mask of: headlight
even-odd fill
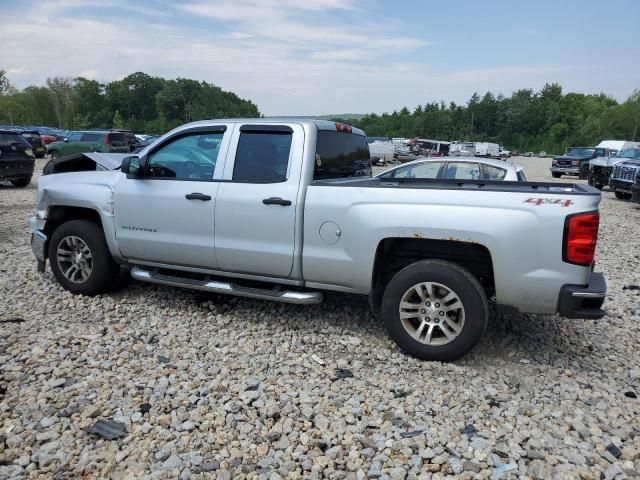
[[[581,162],[579,160],[577,161],[572,161],[572,165],[575,166],[580,166]]]
[[[34,156],[33,151],[31,148],[27,148],[29,149],[25,149],[24,151],[27,155],[32,157]]]

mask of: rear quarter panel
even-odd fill
[[[495,279],[496,299],[499,304],[510,305],[531,313],[555,313],[560,288],[566,284],[588,284],[589,268],[569,264],[562,261],[562,247],[565,217],[572,213],[595,210],[601,198],[597,195],[542,194],[443,189],[389,188],[323,186],[311,185],[307,190],[304,218],[303,273],[307,285],[364,294],[370,293],[374,260],[379,243],[386,238],[398,237],[446,240],[476,243],[485,246],[491,254]],[[319,235],[321,225],[328,221],[337,223],[341,232],[337,243],[327,244]],[[532,198],[546,198],[553,200],[564,200],[567,204],[526,201]]]

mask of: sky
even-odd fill
[[[346,113],[382,113],[436,101],[465,103],[475,91],[509,94],[520,88],[540,89],[546,82],[560,82],[565,92],[606,93],[621,102],[640,86],[640,0],[483,0],[193,0],[50,0],[32,1],[0,0],[0,65],[16,88],[44,84],[48,76],[83,77],[108,82],[138,71],[166,78],[181,77],[207,81],[253,101],[264,115],[316,115]]]

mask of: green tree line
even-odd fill
[[[455,140],[486,141],[499,143],[513,150],[556,153],[562,153],[568,146],[593,146],[603,139],[640,140],[640,91],[636,90],[626,101],[620,103],[605,94],[589,95],[578,93],[563,93],[560,84],[547,84],[538,92],[528,89],[517,90],[509,97],[487,93],[480,97],[476,92],[465,105],[444,102],[421,105],[411,111],[406,107],[391,114],[369,114],[360,119],[346,122],[363,129],[369,136],[412,137],[428,138],[448,141]]]
[[[0,70],[0,124],[49,126],[72,130],[92,128],[126,128],[139,132],[161,134],[177,126],[190,121],[210,118],[257,117],[261,114],[256,105],[210,83],[181,78],[170,80],[151,76],[141,72],[132,73],[121,80],[104,83],[80,77],[70,79],[57,77],[47,79],[46,86],[30,86],[22,90],[15,89],[9,82],[4,71]]]

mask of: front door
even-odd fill
[[[230,149],[229,158],[225,165],[224,180],[220,185],[215,210],[216,233],[215,238],[216,255],[221,270],[282,278],[290,276],[293,265],[297,203],[300,182],[304,135],[301,125],[261,125],[240,125],[231,143],[235,148]]]
[[[175,265],[215,269],[217,265],[214,250],[214,210],[219,183],[215,180],[217,170],[221,173],[230,134],[225,133],[226,127],[220,126],[180,132],[153,149],[147,156],[144,178],[125,178],[117,185],[115,193],[115,213],[118,244],[123,256],[128,259]]]

